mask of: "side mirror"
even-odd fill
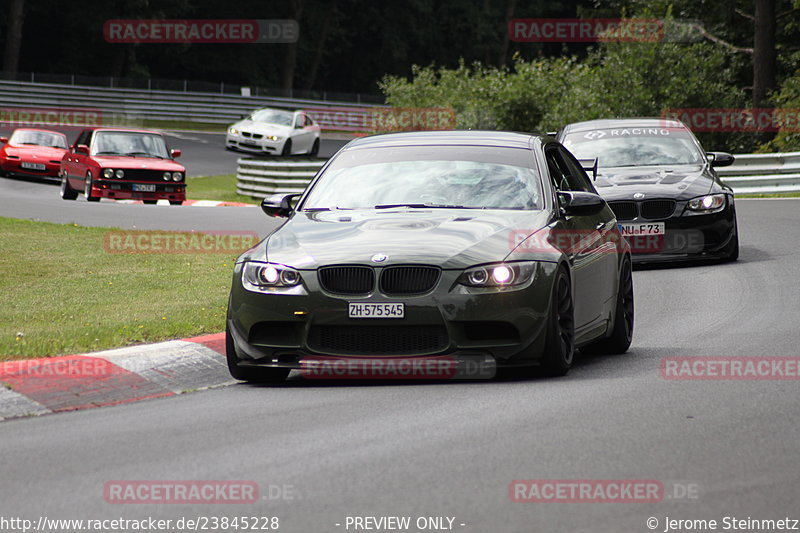
[[[294,210],[292,203],[295,199],[300,197],[302,194],[278,194],[269,196],[263,199],[261,203],[262,211],[270,217],[278,217],[285,218],[290,216]]]
[[[729,166],[733,164],[735,158],[732,154],[724,152],[707,152],[706,156],[711,163],[712,167],[720,167]]]
[[[77,145],[75,148],[75,153],[85,155],[89,155],[89,149],[87,145],[80,144],[82,145]]]
[[[4,144],[8,143],[8,137],[0,137],[0,143]]]
[[[182,153],[180,149],[172,149],[171,151],[170,149],[170,154],[173,159],[180,157]]]
[[[568,216],[577,215],[591,215],[599,213],[605,207],[606,203],[601,196],[590,192],[572,191],[563,191],[558,193],[559,203],[563,213]]]
[[[599,158],[595,158],[593,159],[583,159],[579,160],[579,162],[584,171],[588,172],[591,171],[592,179],[596,181],[597,175]]]

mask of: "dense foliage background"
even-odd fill
[[[295,97],[311,90],[384,95],[390,104],[409,106],[451,106],[457,110],[459,126],[549,131],[571,121],[613,116],[653,116],[673,108],[780,107],[800,108],[800,0],[494,0],[295,0],[226,2],[222,0],[89,0],[73,2],[42,0],[0,0],[0,43],[3,47],[3,77],[29,72],[141,78],[170,78],[269,87]],[[102,24],[108,19],[215,19],[296,19],[300,25],[300,40],[294,44],[115,44],[104,42]],[[507,39],[507,23],[512,18],[578,18],[646,17],[696,21],[703,32],[684,42],[642,43],[517,43]],[[800,133],[790,132],[705,134],[702,140],[710,147],[735,151],[800,149]]]

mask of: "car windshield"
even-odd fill
[[[114,155],[165,158],[170,157],[164,140],[160,135],[156,134],[133,132],[110,132],[103,131],[95,133],[91,151],[91,155]]]
[[[704,155],[689,132],[681,128],[661,128],[632,127],[628,128],[601,129],[571,133],[565,136],[563,143],[578,159],[598,159],[598,166],[602,168],[632,166],[698,164],[704,162]]]
[[[288,126],[292,126],[293,122],[293,113],[272,109],[263,109],[255,112],[251,117],[251,121]]]
[[[526,149],[465,146],[427,146],[423,147],[396,147],[346,150],[335,159],[315,184],[302,206],[303,210],[395,208],[412,207],[494,209],[542,209],[540,174],[535,170],[533,153]]]
[[[16,130],[10,138],[9,143],[13,146],[22,146],[31,145],[67,149],[67,143],[66,136],[55,132],[51,132],[34,130]]]

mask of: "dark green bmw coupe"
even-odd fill
[[[350,366],[382,363],[374,377],[396,360],[408,364],[392,376],[423,377],[433,361],[454,361],[452,377],[470,377],[461,363],[478,361],[493,368],[537,368],[547,375],[564,375],[571,367],[576,348],[617,354],[626,351],[631,343],[634,315],[630,249],[618,231],[614,213],[597,194],[581,165],[564,147],[550,138],[518,133],[475,131],[440,131],[379,135],[351,141],[327,162],[302,194],[266,197],[261,206],[268,215],[286,218],[284,223],[236,261],[227,317],[227,359],[232,376],[245,381],[280,382],[294,369],[318,368],[321,363],[332,365],[331,377],[351,377]]]

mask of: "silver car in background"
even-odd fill
[[[226,136],[226,149],[269,155],[277,155],[286,156],[302,154],[315,156],[319,153],[320,139],[320,126],[306,113],[302,111],[291,111],[269,108],[264,108],[256,111],[247,117],[229,127]]]

